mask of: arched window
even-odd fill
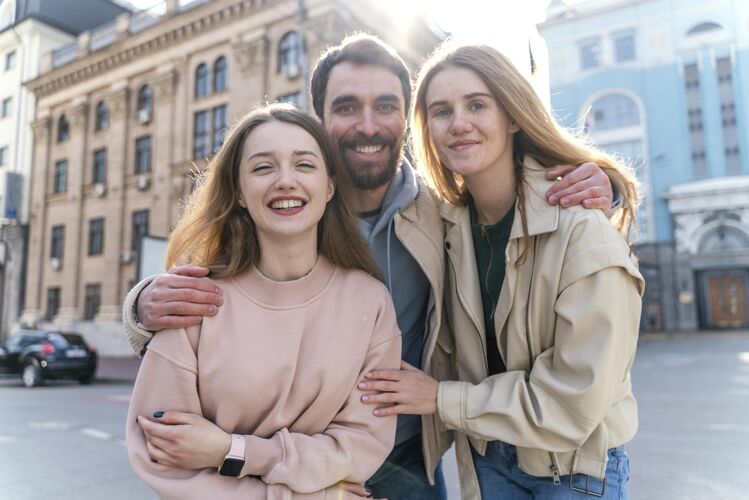
[[[705,235],[700,243],[699,248],[699,253],[721,253],[733,250],[740,250],[749,248],[749,235],[737,228],[726,225],[720,225]]]
[[[137,96],[137,102],[136,106],[137,112],[137,118],[140,123],[147,123],[150,121],[153,109],[153,92],[149,85],[143,85],[140,89]]]
[[[640,121],[639,111],[636,104],[632,99],[625,95],[617,93],[612,93],[599,98],[592,103],[590,111],[585,119],[585,129],[599,131],[632,126],[639,125]]]
[[[99,101],[96,107],[95,124],[95,130],[106,130],[109,126],[109,114],[107,104],[103,101]]]
[[[304,41],[300,33],[291,30],[282,37],[279,44],[278,57],[277,72],[282,73],[289,79],[293,79],[301,75],[302,61],[302,57],[304,57]]]
[[[207,96],[209,93],[209,73],[207,65],[204,63],[202,63],[197,66],[195,73],[195,89],[194,96],[197,98]]]
[[[720,24],[713,22],[703,22],[694,26],[687,31],[687,36],[699,35],[707,32],[724,30]]]
[[[214,88],[214,92],[221,92],[227,90],[228,76],[228,67],[226,59],[224,56],[222,56],[215,60],[214,67],[213,84]]]
[[[68,140],[70,136],[69,123],[65,115],[64,114],[59,117],[57,127],[57,142],[62,142]]]

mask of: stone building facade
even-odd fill
[[[194,170],[206,167],[206,158],[221,145],[225,129],[256,104],[276,100],[290,101],[307,108],[306,81],[310,64],[327,47],[340,41],[347,33],[363,31],[375,34],[394,46],[413,67],[439,42],[440,36],[424,23],[416,23],[407,30],[394,29],[393,18],[377,9],[377,2],[350,2],[335,0],[224,0],[193,2],[166,1],[163,12],[121,16],[115,23],[94,33],[85,33],[76,40],[77,51],[70,61],[57,65],[54,53],[46,58],[47,70],[27,84],[38,100],[34,124],[34,164],[26,305],[21,321],[42,326],[59,325],[81,331],[105,354],[127,354],[119,322],[122,299],[136,280],[140,242],[145,235],[166,237],[180,216],[180,202],[192,191]]]

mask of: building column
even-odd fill
[[[68,324],[78,320],[82,317],[82,304],[80,299],[81,289],[81,283],[94,277],[81,276],[81,259],[87,256],[82,242],[86,241],[83,231],[84,224],[83,217],[83,186],[85,177],[84,172],[88,165],[86,152],[88,124],[88,104],[81,101],[66,114],[70,117],[70,151],[68,173],[68,196],[70,213],[65,225],[64,259],[63,270],[63,284],[61,292],[61,306],[58,314],[54,321],[60,324]]]
[[[175,99],[177,79],[177,71],[172,68],[155,77],[152,83],[154,90],[154,106],[153,169],[153,204],[150,212],[149,233],[156,236],[165,237],[169,235],[171,222],[172,190],[171,167],[173,163],[173,151],[175,128]]]
[[[32,172],[30,181],[31,187],[31,211],[29,219],[28,264],[24,310],[19,320],[21,324],[30,325],[37,323],[43,318],[45,305],[43,301],[42,278],[48,263],[43,253],[45,237],[46,217],[47,171],[50,165],[51,130],[52,120],[47,114],[31,123],[34,138]]]
[[[230,82],[242,82],[240,88],[231,88],[231,98],[230,109],[241,110],[240,115],[254,106],[264,104],[268,90],[268,67],[270,45],[267,36],[263,31],[244,35],[232,42],[232,51],[236,65],[240,69],[241,78],[230,78]],[[229,69],[230,73],[235,73],[234,64],[230,64]]]
[[[130,120],[129,103],[129,91],[127,87],[115,91],[105,99],[109,110],[110,128],[108,132],[107,173],[107,195],[109,208],[105,224],[104,258],[107,268],[113,270],[110,279],[102,280],[101,303],[96,321],[116,321],[120,319],[122,302],[121,291],[122,276],[120,258],[121,253],[124,248],[123,240],[125,219],[125,180],[127,176],[127,152]]]

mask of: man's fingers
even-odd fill
[[[385,407],[377,408],[373,410],[373,414],[379,417],[383,417],[388,416],[402,414],[410,414],[411,412],[408,406],[403,404],[397,404],[397,405]]]
[[[184,276],[205,277],[210,273],[208,268],[190,264],[187,265],[175,266],[168,271],[169,274],[172,274]]]
[[[363,484],[343,482],[339,484],[340,488],[344,490],[359,496],[365,498],[370,496],[370,492],[365,488]]]
[[[203,318],[202,316],[162,316],[148,322],[146,326],[150,329],[156,331],[167,329],[174,329],[187,328],[201,323]]]
[[[208,280],[198,277],[193,277],[177,275],[163,274],[155,279],[153,283],[156,289],[164,288],[179,289],[189,289],[198,291],[207,292],[219,295],[223,295],[223,291],[218,287]]]
[[[567,208],[582,203],[583,200],[589,199],[593,199],[605,196],[603,188],[595,186],[576,193],[564,196],[559,201],[559,203],[562,207]],[[611,201],[610,199],[608,207]]]
[[[366,374],[367,379],[374,380],[378,379],[382,380],[399,381],[401,378],[401,370],[374,370]]]
[[[563,177],[567,175],[571,172],[577,168],[573,165],[560,165],[546,170],[546,179],[555,179],[560,176]]]
[[[395,382],[386,380],[367,380],[359,383],[358,388],[363,391],[392,392],[396,390],[398,386]]]
[[[569,186],[563,189],[559,189],[552,194],[558,201],[563,198],[588,189],[599,186],[594,179],[587,178]],[[550,197],[547,191],[547,198]],[[563,181],[560,181],[556,184],[559,184]]]
[[[175,315],[180,316],[213,316],[218,310],[218,306],[211,304],[197,304],[186,302],[175,301],[175,302],[167,301],[169,302],[162,302],[154,303],[153,307],[149,310],[150,317],[155,317]]]
[[[413,371],[420,371],[419,369],[405,361],[406,360],[401,360],[401,368],[402,370]]]
[[[583,200],[582,205],[586,208],[593,209],[597,209],[608,210],[612,206],[612,200],[606,196],[600,196],[602,197],[591,198]]]
[[[386,393],[374,394],[366,394],[361,397],[362,401],[367,404],[397,403],[401,402],[400,400],[401,396],[397,393],[391,392],[384,392]]]

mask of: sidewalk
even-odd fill
[[[134,382],[139,368],[141,359],[135,356],[130,357],[100,357],[96,377],[97,381],[118,382]]]

